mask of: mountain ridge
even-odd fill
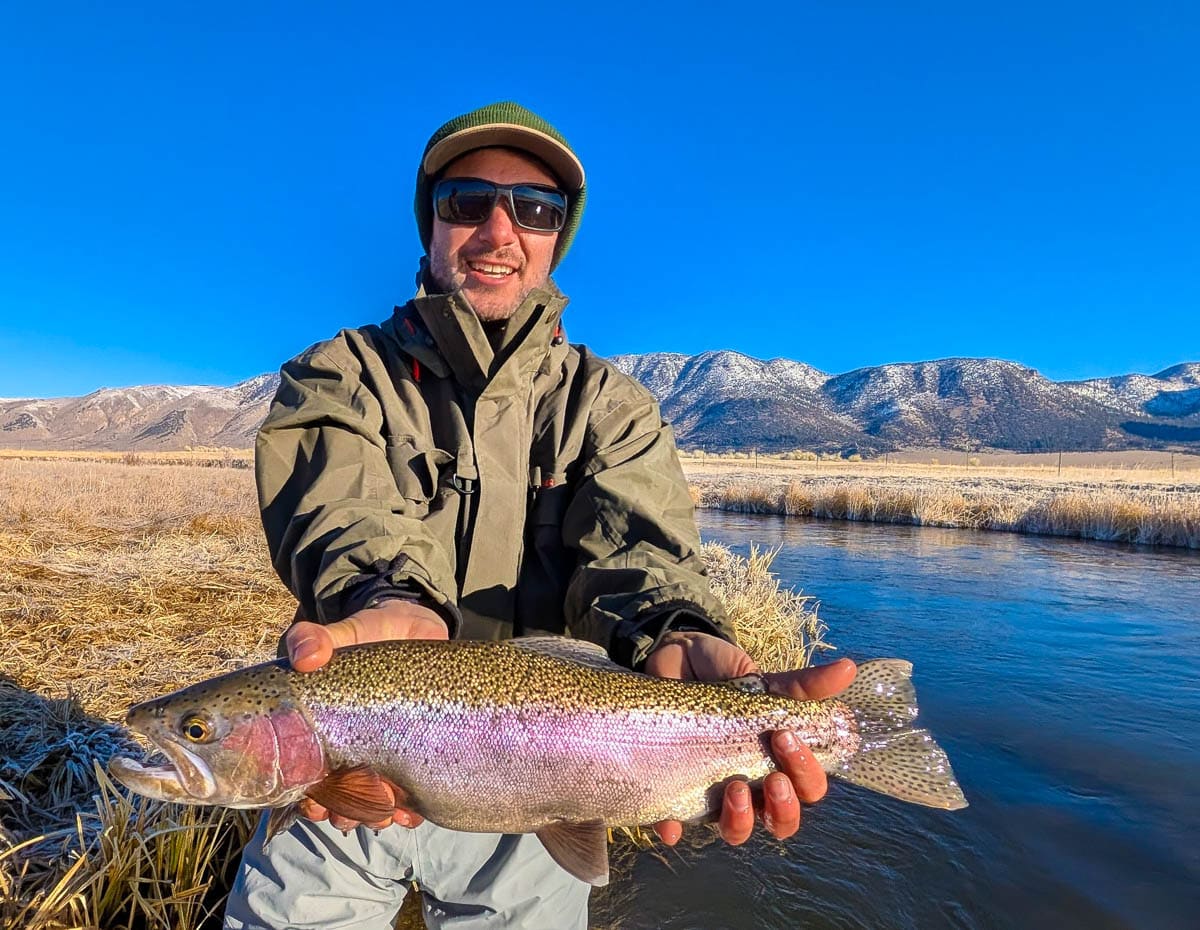
[[[922,446],[1023,451],[1155,448],[1170,445],[1200,449],[1200,362],[1181,362],[1152,375],[1133,373],[1097,379],[1054,381],[1017,361],[960,357],[870,366],[832,375],[800,361],[780,357],[764,360],[731,350],[713,350],[695,355],[667,352],[612,356],[612,364],[640,381],[655,395],[681,446],[713,449],[749,448],[873,454]],[[0,399],[0,448],[34,448],[177,451],[188,446],[249,447],[279,383],[279,374],[263,373],[228,387],[162,384],[100,389],[79,397]]]

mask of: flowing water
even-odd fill
[[[631,857],[612,887],[593,895],[593,915],[599,928],[726,928],[1200,928],[1200,553],[971,531],[796,520],[705,512],[700,515],[703,535],[745,553],[751,543],[780,550],[773,567],[786,583],[816,597],[838,655],[912,659],[922,718],[947,751],[971,806],[960,812],[932,811],[835,782],[826,800],[808,809],[799,835],[783,844],[759,834],[739,849],[710,841],[707,827],[692,828],[690,849]]]

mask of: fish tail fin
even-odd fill
[[[954,810],[966,807],[967,802],[951,768],[948,758],[927,730],[912,727],[918,712],[915,690],[911,681],[912,663],[897,659],[883,659],[861,663],[855,681],[836,699],[848,706],[857,722],[861,741],[856,753],[830,772],[836,777],[895,798],[936,808]]]

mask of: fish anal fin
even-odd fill
[[[331,772],[321,781],[306,790],[306,795],[330,811],[346,818],[366,823],[375,823],[392,817],[396,804],[390,783],[369,767],[360,766]]]
[[[607,885],[609,878],[607,831],[603,822],[598,820],[583,822],[557,821],[537,831],[537,836],[556,863],[578,879],[597,887]]]

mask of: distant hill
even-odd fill
[[[264,374],[230,387],[156,385],[115,389],[103,388],[82,397],[44,399],[0,400],[0,448],[56,448],[78,450],[129,450],[146,449],[177,451],[189,446],[217,446],[245,448],[253,444],[255,433],[264,416],[280,380],[276,374]]]
[[[674,424],[681,445],[717,449],[756,447],[770,452],[791,449],[872,453],[923,446],[1024,451],[1053,450],[1114,450],[1200,442],[1200,362],[1177,365],[1153,376],[1135,375],[1075,382],[1054,382],[1025,366],[1002,360],[957,358],[863,368],[832,377],[800,362],[781,359],[763,361],[730,351],[713,351],[690,357],[665,353],[617,356],[611,361],[646,384],[659,400],[665,416]]]
[[[715,450],[756,447],[764,451],[804,450],[872,453],[928,446],[962,449],[1047,450],[1114,450],[1161,447],[1200,448],[1200,362],[1179,364],[1154,375],[1131,374],[1099,380],[1055,382],[1024,366],[1003,360],[958,358],[882,365],[831,376],[797,360],[760,360],[725,349],[692,356],[670,353],[614,356],[612,362],[644,383],[656,395],[682,446]],[[148,386],[99,390],[80,398],[0,399],[0,448],[37,448],[174,451],[189,446],[249,447],[278,385],[278,374],[264,374],[227,388],[206,386]]]

